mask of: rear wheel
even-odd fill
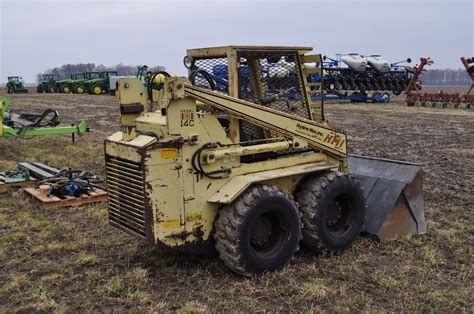
[[[71,90],[70,90],[69,86],[65,85],[62,87],[62,92],[65,93],[70,93]]]
[[[364,193],[358,182],[354,178],[342,173],[328,173],[315,177],[311,178],[304,182],[296,198],[300,206],[304,228],[302,233],[303,237],[302,244],[306,247],[319,253],[334,254],[338,254],[342,251],[350,246],[358,237],[365,222],[366,208]]]
[[[256,185],[251,187],[230,205],[226,205],[220,212],[215,225],[216,233],[215,232],[216,247],[220,257],[228,267],[237,273],[248,276],[278,269],[287,264],[297,250],[301,235],[301,229],[300,214],[295,203],[289,195],[274,186],[266,185]]]
[[[92,93],[92,94],[97,95],[101,95],[103,91],[103,90],[102,86],[101,86],[97,84],[95,85],[93,85],[91,89]]]
[[[37,93],[43,93],[43,88],[41,84],[40,83],[37,87]]]
[[[76,94],[83,94],[85,91],[85,87],[83,85],[80,85],[76,86],[74,90]]]

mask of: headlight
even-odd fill
[[[183,60],[184,66],[189,69],[191,69],[194,65],[195,61],[192,57],[188,56],[185,56]]]

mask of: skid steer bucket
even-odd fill
[[[426,224],[424,210],[422,191],[422,179],[421,166],[416,164],[390,160],[359,156],[349,155],[349,170],[350,174],[359,180],[363,188],[367,203],[367,216],[364,231],[377,236],[381,241],[393,239],[405,234],[422,234],[426,232]]]

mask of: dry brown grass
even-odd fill
[[[230,272],[216,256],[205,257],[160,250],[142,243],[107,225],[106,205],[46,210],[36,209],[19,191],[0,195],[0,312],[31,311],[81,312],[114,310],[144,312],[176,311],[180,312],[277,311],[400,312],[470,312],[473,307],[473,261],[474,219],[472,190],[474,179],[473,159],[464,149],[473,149],[474,111],[422,108],[408,108],[398,103],[387,105],[327,105],[329,122],[348,131],[352,153],[415,161],[424,166],[425,205],[429,230],[427,235],[407,237],[386,244],[364,237],[340,257],[319,257],[305,251],[299,252],[291,264],[280,271],[249,279],[239,277]],[[23,111],[57,107],[67,123],[84,117],[94,127],[94,131],[73,145],[67,136],[46,137],[25,141],[0,139],[0,168],[14,167],[17,161],[36,160],[58,167],[65,165],[86,168],[103,173],[102,140],[118,127],[116,106],[113,97],[29,94],[11,96],[14,110]]]

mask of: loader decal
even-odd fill
[[[181,127],[192,127],[195,125],[194,122],[194,112],[193,110],[185,109],[183,110],[181,110]]]
[[[344,143],[346,141],[335,134],[327,134],[325,138],[324,137],[324,142],[331,144],[334,144],[336,148],[341,148]]]

